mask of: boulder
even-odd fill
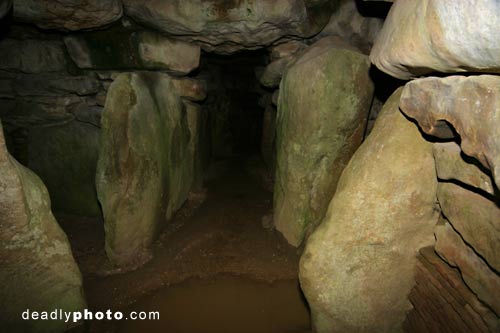
[[[380,33],[371,52],[370,59],[379,69],[395,77],[402,79],[408,79],[436,71],[449,73],[456,72],[483,72],[500,73],[500,46],[498,42],[498,36],[500,32],[500,3],[496,0],[468,1],[442,0],[438,1],[428,0],[415,1],[411,0],[398,0],[393,4]]]
[[[97,198],[95,186],[95,177],[98,151],[99,147],[99,128],[88,122],[75,120],[66,124],[36,127],[29,130],[28,141],[28,159],[27,166],[37,174],[47,186],[51,199],[53,211],[85,216],[101,216],[101,210]]]
[[[276,227],[285,237],[290,244],[298,246],[323,218],[329,202],[335,191],[337,182],[343,169],[362,141],[374,88],[369,75],[369,59],[360,53],[337,46],[336,41],[327,37],[312,46],[286,72],[281,84],[278,104],[276,149],[277,153],[276,178],[274,197],[274,219]]]
[[[488,199],[483,196],[451,183],[440,183],[438,189],[438,199],[443,212],[446,217],[455,230],[459,233],[466,243],[471,247],[491,266],[496,270],[500,272],[500,217],[499,198],[494,201]]]
[[[318,33],[328,21],[337,1],[320,1],[288,0],[224,1],[188,0],[184,1],[170,0],[156,0],[152,1],[132,0],[123,0],[124,5],[127,15],[137,21],[171,35],[201,44],[205,50],[218,53],[232,53],[245,49],[255,49],[270,45],[281,38],[290,36],[309,37]]]
[[[294,60],[293,56],[290,56],[282,58],[273,61],[265,67],[262,73],[259,78],[259,82],[265,87],[270,88],[275,88],[279,87],[282,77],[288,65]]]
[[[410,117],[415,119],[424,132],[433,135],[443,138],[449,138],[455,136],[455,131],[460,137],[461,141],[460,145],[463,152],[467,155],[475,158],[485,167],[491,170],[497,187],[500,186],[500,133],[498,129],[498,119],[500,119],[500,76],[482,75],[469,77],[453,76],[445,78],[428,78],[415,80],[405,85],[400,104],[401,110]],[[452,126],[454,131],[449,129],[448,125]]]
[[[179,78],[172,80],[173,85],[178,95],[190,101],[197,102],[203,101],[207,96],[207,90],[206,81],[189,78]]]
[[[21,165],[8,153],[0,123],[0,260],[1,266],[0,275],[2,307],[0,309],[0,329],[4,332],[62,332],[72,327],[76,323],[57,320],[21,320],[21,314],[28,309],[32,311],[82,311],[86,306],[82,289],[82,278],[78,267],[74,261],[68,239],[57,223],[50,209],[50,199],[44,184],[34,173]]]
[[[467,285],[477,296],[481,300],[491,307],[498,317],[500,314],[500,276],[490,269],[483,259],[476,254],[472,248],[467,245],[457,232],[456,232],[449,223],[440,224],[436,229],[436,243],[435,250],[448,264],[459,269],[464,280]]]
[[[119,265],[140,264],[150,257],[149,246],[155,238],[162,223],[170,218],[186,199],[192,183],[192,171],[189,143],[190,136],[187,117],[181,98],[176,92],[171,79],[168,75],[159,73],[125,73],[118,76],[109,89],[102,118],[101,139],[101,146],[98,159],[96,180],[98,196],[104,214],[106,238],[106,252],[111,261]]]
[[[116,27],[108,30],[90,32],[83,34],[71,35],[64,38],[69,54],[78,67],[84,69],[155,69],[164,70],[176,74],[187,74],[199,66],[200,56],[200,47],[180,41],[170,39],[156,33],[147,31],[130,31]]]
[[[437,182],[431,144],[423,139],[417,127],[400,113],[398,107],[401,91],[399,88],[387,101],[370,135],[356,152],[344,170],[338,184],[337,189],[322,223],[309,238],[300,262],[300,282],[311,309],[314,329],[318,332],[401,332],[407,311],[412,308],[407,296],[414,285],[414,272],[418,250],[434,243],[433,231],[439,216],[439,209],[436,203]]]
[[[30,73],[37,73],[65,71],[67,62],[65,55],[64,44],[56,40],[28,40],[2,39],[0,42],[0,54],[3,54],[0,58],[0,70],[6,70],[15,72]]]
[[[34,24],[41,28],[48,29],[76,30],[96,28],[113,22],[117,20],[122,16],[123,10],[120,0],[87,0],[83,1],[65,0],[14,0],[14,18],[20,21]]]
[[[442,143],[434,143],[433,152],[436,164],[437,175],[440,180],[457,181],[468,186],[472,186],[489,194],[494,196],[495,190],[490,173],[481,166],[475,159],[469,158],[461,153],[460,146],[454,142],[446,142]]]
[[[315,38],[323,38],[327,36],[336,36],[347,41],[353,46],[359,49],[365,54],[369,54],[375,40],[383,25],[383,20],[379,18],[363,16],[358,9],[359,4],[355,1],[351,0],[341,0],[339,7],[331,16],[329,22]]]

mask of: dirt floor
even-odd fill
[[[194,304],[201,304],[202,297],[195,298],[192,291],[194,287],[201,288],[196,294],[206,294],[205,299],[219,299],[224,309],[238,309],[231,305],[229,296],[240,291],[243,298],[261,293],[262,298],[251,301],[255,304],[270,298],[277,298],[274,308],[282,306],[283,322],[289,321],[290,325],[286,327],[280,322],[280,331],[302,331],[309,327],[309,316],[298,287],[298,250],[288,245],[278,232],[272,230],[272,193],[266,189],[260,177],[256,176],[261,171],[246,160],[236,159],[216,164],[209,173],[214,175],[206,184],[206,189],[197,193],[192,193],[188,201],[172,220],[165,223],[165,228],[153,247],[153,258],[139,269],[125,271],[112,267],[106,259],[104,251],[104,239],[102,221],[95,219],[85,219],[66,216],[58,216],[71,242],[76,260],[80,266],[84,279],[84,286],[89,308],[95,311],[108,309],[125,311],[143,304],[150,308],[157,302],[168,313],[179,304],[159,299],[163,294],[165,298],[178,297],[192,300],[193,304],[184,304],[188,308],[182,315],[187,318]],[[88,325],[88,331],[93,332],[137,331],[148,330],[146,326],[134,328],[115,322],[93,322]],[[199,308],[192,314],[202,319]],[[265,318],[253,316],[253,321]],[[255,308],[247,311],[265,311]],[[278,313],[269,317],[277,319]],[[278,305],[281,298],[284,305]],[[296,309],[286,309],[287,305]],[[259,331],[265,331],[263,327],[259,327]],[[237,317],[235,312],[230,317]],[[271,325],[278,325],[275,320]],[[178,322],[174,325],[184,325]]]

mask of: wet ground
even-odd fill
[[[191,194],[189,200],[172,221],[166,222],[164,230],[153,247],[154,256],[148,263],[136,270],[125,271],[114,268],[107,262],[103,248],[104,243],[102,222],[95,219],[77,219],[69,217],[60,217],[61,223],[71,241],[75,257],[82,271],[89,308],[96,311],[108,309],[126,311],[142,308],[160,311],[160,321],[122,322],[90,322],[89,332],[303,332],[309,330],[309,315],[298,286],[297,276],[299,256],[296,249],[288,245],[281,235],[270,228],[270,218],[272,211],[272,193],[268,191],[258,177],[255,165],[244,160],[232,160],[214,165],[210,174],[214,175],[206,184],[205,191]]]

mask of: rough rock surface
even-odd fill
[[[109,89],[102,120],[101,139],[101,149],[99,155],[96,178],[98,195],[104,213],[106,237],[106,251],[109,258],[116,264],[129,264],[135,261],[139,263],[149,257],[148,247],[152,242],[162,221],[167,221],[186,199],[192,183],[192,178],[188,145],[190,135],[188,125],[181,98],[175,91],[170,77],[166,74],[152,73],[133,74],[120,74]]]
[[[500,313],[500,276],[490,269],[483,259],[477,255],[471,247],[467,245],[457,232],[453,228],[449,223],[445,223],[436,227],[436,244],[435,249],[440,256],[453,267],[458,267],[465,282],[468,286],[477,296],[481,300],[488,304],[498,316]]]
[[[50,29],[77,30],[95,28],[111,23],[117,20],[121,17],[123,12],[122,5],[120,0],[87,0],[83,1],[65,0],[14,0],[14,17],[18,20],[36,24],[39,28]]]
[[[458,269],[451,267],[436,254],[433,247],[427,247],[419,251],[415,276],[416,284],[409,296],[410,301],[414,305],[414,309],[409,313],[404,324],[404,332],[409,333],[436,332],[478,332],[491,333],[500,331],[500,322],[499,317],[480,301],[472,291],[465,285]]]
[[[456,185],[449,183],[440,183],[438,189],[438,199],[443,213],[467,244],[468,244],[490,265],[499,272],[500,270],[500,209],[498,205],[500,200],[492,201],[480,195]]]
[[[5,332],[59,332],[69,328],[74,324],[61,321],[20,321],[21,313],[27,309],[34,311],[51,311],[57,309],[64,311],[82,311],[86,306],[82,289],[82,279],[78,268],[73,258],[70,246],[66,237],[54,218],[50,209],[50,200],[44,184],[34,173],[20,165],[8,152],[5,145],[2,128],[0,123],[0,266],[0,281],[2,285],[0,296],[3,305],[0,309],[0,329]]]
[[[64,44],[60,41],[48,40],[26,40],[2,39],[0,42],[0,54],[3,54],[0,58],[0,69],[16,72],[31,73],[53,72],[66,70],[66,61],[64,48]]]
[[[356,1],[348,0],[341,0],[339,7],[332,15],[328,23],[322,31],[314,38],[322,38],[328,36],[336,36],[348,41],[352,45],[356,47],[366,54],[369,54],[375,40],[383,25],[383,20],[375,17],[364,17],[359,11]]]
[[[200,42],[205,50],[221,53],[231,53],[244,49],[258,48],[269,45],[283,37],[293,36],[308,37],[318,33],[327,22],[337,1],[324,1],[306,2],[302,0],[269,0],[239,1],[235,0],[223,1],[189,0],[185,1],[169,0],[154,0],[150,1],[134,0],[123,0],[127,15],[140,22],[167,33],[192,41]]]
[[[489,194],[494,196],[495,190],[490,173],[481,166],[475,159],[469,158],[461,153],[460,146],[454,142],[446,142],[444,143],[435,143],[433,149],[434,156],[436,163],[436,167],[437,175],[440,180],[457,181],[468,186],[472,186]]]
[[[292,245],[299,246],[306,235],[311,232],[324,216],[329,202],[335,191],[337,182],[343,169],[362,140],[373,92],[373,84],[369,77],[369,59],[361,53],[338,47],[334,39],[326,38],[315,44],[286,71],[281,86],[278,106],[277,125],[277,155],[276,178],[274,198],[274,218],[276,227]]]
[[[84,34],[67,36],[64,40],[71,58],[79,68],[86,69],[158,69],[180,74],[186,74],[199,67],[200,55],[200,50],[199,46],[180,41],[173,40],[156,33],[143,31],[136,32],[115,28],[110,30],[90,32]]]
[[[37,174],[46,185],[50,195],[53,211],[85,216],[100,216],[101,212],[95,187],[95,176],[99,143],[99,128],[92,124],[75,120],[67,124],[55,126],[44,126],[30,129],[28,137],[28,159],[27,166]]]
[[[444,121],[451,125],[461,138],[461,149],[467,155],[475,158],[484,166],[492,171],[496,186],[500,187],[500,133],[498,129],[498,121],[500,117],[500,76],[481,75],[468,77],[458,76],[453,76],[445,78],[428,78],[415,80],[407,84],[404,89],[400,104],[401,110],[410,117],[416,119],[423,131],[429,134],[446,138],[455,134],[450,130],[443,130],[443,126],[447,127]]]
[[[498,36],[500,32],[500,3],[496,0],[468,1],[442,0],[438,1],[430,0],[398,0],[393,4],[389,14],[371,52],[371,61],[381,70],[400,79],[407,79],[435,71],[446,72],[485,72],[500,73],[500,46],[498,42]]]
[[[401,90],[397,90],[386,103],[371,134],[356,152],[344,170],[323,222],[309,238],[300,264],[300,282],[312,311],[313,325],[317,332],[399,332],[407,312],[412,307],[406,298],[414,284],[414,271],[418,249],[434,244],[433,231],[439,216],[439,210],[436,205],[437,182],[432,154],[432,145],[423,139],[417,127],[403,116],[398,109]]]

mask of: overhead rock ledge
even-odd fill
[[[444,78],[438,78],[434,77],[415,80],[405,85],[400,104],[401,110],[410,117],[415,119],[424,132],[438,137],[449,138],[450,131],[442,131],[444,121],[451,125],[461,138],[461,149],[467,155],[475,158],[485,167],[491,170],[497,187],[500,187],[500,133],[498,129],[498,121],[500,117],[500,76],[483,75],[470,77],[454,76]]]
[[[319,32],[326,24],[338,0],[326,1],[283,0],[266,0],[244,1],[187,0],[183,1],[171,0],[123,0],[126,14],[136,20],[166,33],[191,41],[199,42],[205,50],[220,53],[232,53],[245,49],[254,49],[269,45],[283,37],[287,36],[309,37]]]
[[[113,22],[117,20],[122,16],[123,10],[120,0],[87,0],[83,1],[65,0],[14,0],[14,16],[17,20],[36,24],[39,28],[50,29],[75,30],[96,28]]]
[[[371,52],[371,61],[381,70],[400,79],[408,79],[432,72],[479,72],[500,73],[500,45],[497,38],[500,33],[500,2],[496,0],[465,1],[447,0],[398,0],[393,4],[388,16]]]

